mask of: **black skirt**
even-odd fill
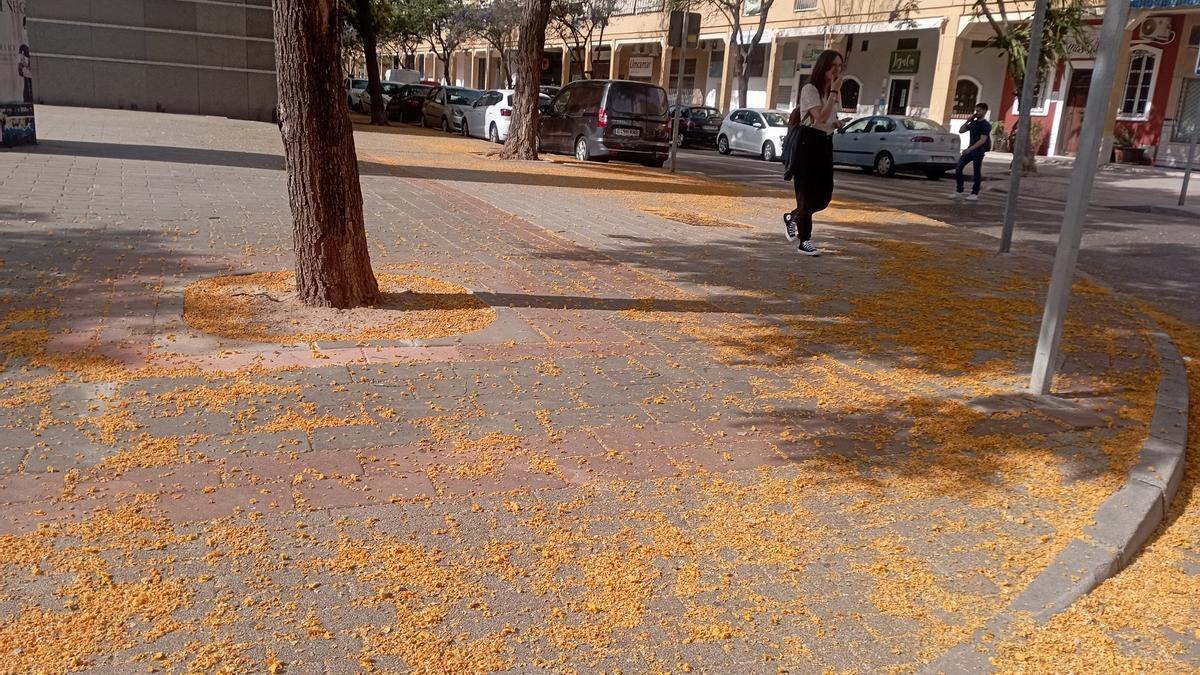
[[[832,199],[833,183],[832,140],[830,135],[812,127],[802,126],[789,131],[789,151],[786,155],[785,178],[790,177],[795,182],[798,194],[803,194],[804,210],[813,213],[824,210]]]

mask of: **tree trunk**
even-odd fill
[[[359,22],[359,30],[362,41],[368,79],[368,86],[370,105],[371,125],[388,125],[385,108],[383,102],[378,59],[376,22],[371,0],[356,0],[356,11]]]
[[[538,97],[546,28],[551,8],[551,0],[523,0],[518,42],[517,61],[518,80],[513,98],[513,113],[508,137],[501,154],[502,159],[537,160],[538,108]]]
[[[344,96],[338,59],[341,23],[338,0],[275,0],[273,12],[278,90],[282,119],[281,127],[285,150],[289,199],[293,220],[293,241],[296,258],[296,285],[299,298],[306,305],[343,308],[372,305],[379,299],[378,284],[372,272],[364,224],[361,191],[349,112],[341,105],[330,105]]]
[[[452,50],[447,49],[445,58],[443,61],[443,73],[445,86],[454,86],[454,84],[451,80],[451,59],[453,58],[453,54]]]
[[[750,51],[754,50],[752,45],[747,52],[740,44],[736,48],[736,76],[737,80],[739,97],[738,102],[738,107],[748,107],[747,99],[748,97]]]

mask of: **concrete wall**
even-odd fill
[[[35,103],[122,108],[270,121],[277,100],[270,0],[224,0],[220,3],[191,0],[39,0],[29,4],[28,26],[33,54]]]

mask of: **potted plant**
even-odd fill
[[[1115,161],[1128,164],[1143,164],[1145,157],[1145,152],[1144,148],[1134,146],[1134,134],[1130,125],[1119,125],[1114,129],[1113,140],[1113,149]]]
[[[993,150],[999,152],[1011,152],[1011,139],[1010,135],[1006,133],[1004,125],[1002,121],[998,121],[994,124],[992,132]]]

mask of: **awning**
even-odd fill
[[[1136,9],[1154,9],[1184,7],[1200,7],[1200,0],[1131,0],[1131,8]]]
[[[899,32],[940,28],[944,21],[945,17],[929,17],[902,21],[844,24],[777,29],[775,33],[775,38],[813,36],[858,34],[888,32]],[[1196,2],[1200,0],[1191,0]]]

